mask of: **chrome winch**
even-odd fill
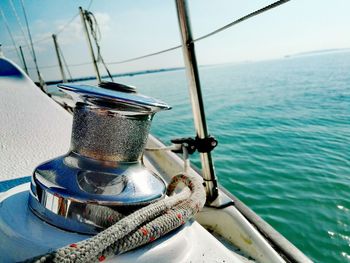
[[[166,188],[163,180],[144,166],[141,159],[147,139],[152,119],[155,113],[161,110],[171,109],[168,105],[158,100],[138,94],[132,87],[114,83],[110,83],[99,87],[84,85],[60,85],[59,89],[72,98],[66,102],[74,108],[73,124],[70,151],[66,154],[44,163],[38,166],[33,173],[30,192],[29,205],[36,215],[53,225],[64,229],[82,233],[92,234],[104,228],[91,214],[101,206],[111,208],[123,215],[164,197]]]

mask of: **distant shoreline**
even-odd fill
[[[292,54],[284,55],[286,56],[278,58],[276,59],[291,58],[295,58],[307,56],[327,54],[331,53],[346,52],[350,52],[350,48],[335,48],[331,49],[316,50],[308,51]],[[152,69],[121,73],[113,74],[112,77],[128,77],[132,76],[149,74],[165,72],[175,71],[184,69],[184,67],[172,67],[170,68]],[[88,76],[84,77],[75,78],[71,80],[68,80],[68,82],[76,82],[94,80],[97,78],[94,76]],[[208,66],[213,66],[229,64],[236,64],[256,62],[262,62],[258,60],[259,61],[249,61],[231,62],[219,64],[206,65],[202,65],[199,67]],[[48,85],[53,85],[63,83],[63,80],[53,80],[45,82]],[[104,79],[108,79],[109,77],[108,75],[104,75],[100,78]],[[272,59],[261,60],[264,61],[268,61]]]
[[[298,57],[311,55],[324,54],[328,53],[345,52],[350,51],[350,48],[334,48],[336,49],[331,49],[315,50],[303,52],[287,55],[283,56],[286,58]]]
[[[112,74],[112,77],[122,77],[140,75],[156,73],[173,71],[185,69],[182,67],[173,67],[171,68],[166,68],[149,70],[145,70],[130,72],[114,74]],[[93,80],[97,78],[94,76],[88,76],[86,77],[75,78],[71,80],[68,80],[68,82],[75,82]],[[54,80],[50,81],[47,81],[46,84],[49,85],[53,85],[63,83],[63,81],[61,80]],[[105,75],[100,78],[105,79],[109,78],[109,76],[107,75]]]

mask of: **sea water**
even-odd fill
[[[213,153],[217,175],[221,184],[238,197],[313,260],[317,262],[350,262],[350,53],[349,52],[287,58],[269,61],[200,67],[200,75],[209,132],[218,139],[219,144]],[[168,145],[173,137],[195,136],[191,108],[188,96],[185,70],[120,78],[116,81],[136,86],[140,92],[163,100],[174,107],[171,111],[158,113],[155,117],[151,132]],[[200,165],[198,156],[193,156],[193,164]]]
[[[285,58],[278,60],[200,67],[200,75],[209,132],[218,139],[219,144],[213,153],[218,182],[239,198],[308,256],[316,262],[350,262],[350,52]],[[171,139],[195,135],[185,70],[173,71],[119,78],[114,81],[136,86],[139,92],[161,99],[173,107],[171,111],[157,113],[152,124],[152,133],[169,145]],[[190,158],[194,165],[200,166],[198,154]]]

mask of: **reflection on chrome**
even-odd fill
[[[37,166],[33,174],[29,204],[33,212],[41,218],[50,223],[61,228],[83,233],[93,234],[104,228],[94,214],[102,205],[113,209],[122,216],[131,213],[135,209],[165,197],[165,183],[161,178],[145,168],[141,161],[141,159],[153,116],[157,111],[171,108],[165,104],[153,99],[134,93],[128,94],[118,91],[113,91],[91,86],[65,85],[59,88],[74,98],[76,105],[74,110],[71,149],[67,154]]]

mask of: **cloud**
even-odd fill
[[[52,49],[52,34],[57,34],[58,41],[61,46],[68,45],[72,45],[78,42],[85,41],[85,38],[80,17],[81,16],[76,16],[71,22],[62,19],[51,22],[46,22],[39,19],[33,22],[32,31],[34,45],[37,52],[42,52],[48,49]],[[101,32],[102,36],[109,34],[111,30],[110,24],[111,22],[111,17],[106,13],[100,13],[98,12],[94,14]],[[22,45],[26,45],[26,41],[20,32],[16,32],[15,38],[17,43],[21,43]]]
[[[111,17],[106,13],[101,13],[97,12],[95,15],[95,17],[99,26],[100,30],[102,35],[110,33],[111,29],[110,24],[111,26]]]
[[[60,32],[59,37],[61,46],[62,45],[70,45],[82,40],[85,38],[81,21],[80,16],[77,16],[68,26],[66,21],[59,20],[55,22],[55,24],[56,32]],[[111,30],[110,25],[111,17],[106,13],[98,13],[98,12],[94,14],[102,36],[108,34]]]
[[[32,27],[36,29],[36,30],[45,31],[48,29],[48,25],[47,21],[45,21],[41,19],[36,19],[38,20],[35,20],[32,26]]]
[[[45,21],[38,19],[31,23],[31,30],[36,54],[39,58],[53,52],[53,45],[52,34],[55,33],[55,34],[59,33],[57,37],[60,47],[68,53],[70,52],[66,50],[75,50],[75,57],[79,57],[76,46],[86,45],[85,34],[83,31],[81,20],[78,14],[72,21],[60,19],[57,20]],[[112,26],[111,27],[112,19],[107,13],[97,12],[94,14],[97,21],[103,39],[106,39],[110,34]],[[31,59],[30,48],[27,44],[30,40],[26,40],[20,30],[18,29],[13,32],[17,47],[22,44],[25,55],[29,62]],[[10,43],[5,43],[7,44],[2,46],[4,53],[16,58],[16,54],[15,47]],[[47,56],[45,60],[48,60]]]
[[[82,24],[80,18],[80,16],[76,16],[73,21],[72,21],[68,24],[67,25],[67,21],[59,20],[55,21],[54,24],[54,32],[59,34],[57,37],[60,44],[61,45],[68,45],[78,42],[76,41],[80,41],[84,38]]]

